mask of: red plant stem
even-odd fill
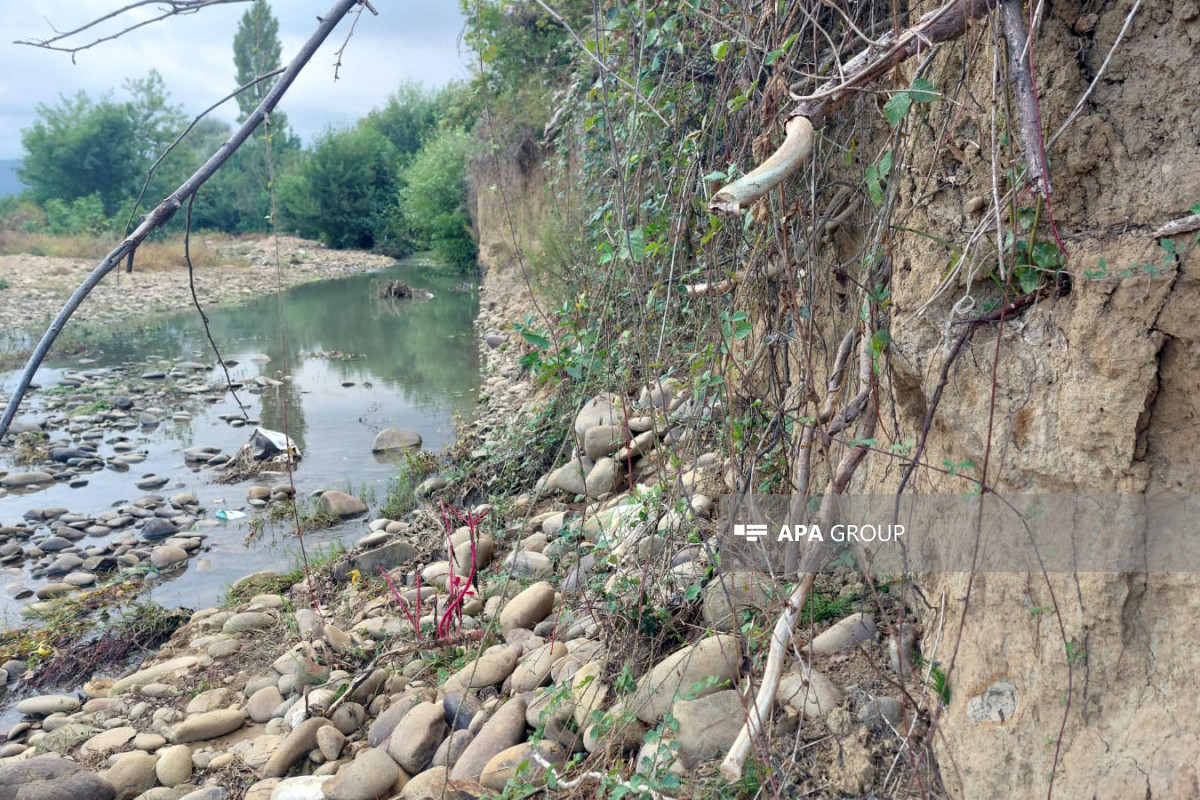
[[[413,613],[406,601],[400,596],[391,576],[382,566],[378,567],[379,572],[383,575],[393,596],[397,603],[408,618],[418,636],[420,636],[420,629],[418,620]],[[418,573],[417,581],[418,607],[420,603],[420,577]]]

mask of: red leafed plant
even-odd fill
[[[466,598],[474,595],[477,584],[477,525],[488,515],[488,508],[481,513],[461,512],[441,501],[441,513],[447,541],[449,572],[447,579],[448,601],[440,617],[435,604],[434,615],[437,621],[434,636],[437,640],[448,638],[461,632],[462,608]],[[420,572],[416,577],[416,609],[412,608],[399,593],[390,574],[380,565],[379,570],[383,575],[396,602],[406,616],[420,640],[424,638],[419,623],[422,602],[421,591],[422,587]],[[456,571],[454,548],[452,540],[456,519],[468,527],[469,535],[469,569],[464,576]]]

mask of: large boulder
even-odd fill
[[[718,634],[701,640],[670,655],[639,679],[636,692],[626,703],[626,707],[635,711],[638,718],[649,725],[669,710],[677,699],[694,699],[727,688],[730,681],[736,678],[742,661],[741,649],[736,635]]]
[[[623,426],[625,419],[625,415],[621,407],[619,398],[612,395],[598,395],[586,403],[577,414],[574,423],[574,429],[577,440],[580,445],[584,444],[587,433],[592,428],[603,425],[616,427]]]
[[[388,428],[377,434],[372,446],[372,453],[387,453],[419,450],[423,443],[421,435],[415,431],[402,428]]]
[[[330,490],[323,492],[318,502],[319,509],[323,512],[344,519],[350,518],[364,514],[368,511],[368,507],[360,500],[344,492],[337,490]]]

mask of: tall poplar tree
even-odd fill
[[[237,70],[236,78],[239,86],[245,85],[259,76],[278,68],[281,62],[281,45],[278,34],[279,26],[266,0],[256,0],[250,8],[242,17],[233,44],[235,66]],[[238,122],[244,121],[261,102],[273,84],[274,80],[265,80],[237,95],[240,112]],[[282,115],[277,113],[272,121],[283,131]]]

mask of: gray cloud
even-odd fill
[[[65,30],[100,16],[123,4],[120,0],[34,0],[22,3],[0,3],[0,28],[6,40],[0,46],[0,159],[21,156],[20,130],[34,123],[38,103],[56,104],[60,95],[73,95],[82,89],[95,98],[111,90],[121,97],[121,83],[156,69],[163,75],[173,101],[194,115],[236,87],[231,42],[246,4],[216,6],[191,15],[165,20],[78,54],[74,65],[69,55],[13,44],[13,38],[45,38],[56,29]],[[363,13],[345,53],[338,81],[334,81],[335,50],[343,44],[352,18],[343,21],[293,86],[281,107],[305,142],[329,126],[346,126],[379,104],[401,83],[410,79],[432,87],[467,77],[467,55],[458,45],[463,21],[456,1],[373,0],[380,16]],[[272,5],[279,22],[285,62],[291,57],[332,3],[328,0],[277,0]],[[231,122],[236,115],[236,103],[214,113]]]

